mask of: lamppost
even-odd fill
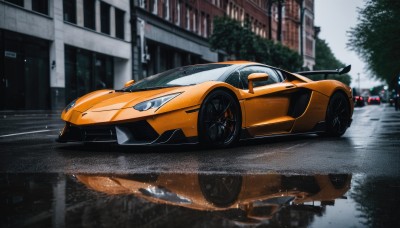
[[[357,73],[358,77],[358,86],[359,96],[361,96],[361,86],[360,73]]]

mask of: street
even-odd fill
[[[129,227],[146,226],[150,227],[167,226],[236,226],[249,225],[307,227],[398,227],[400,178],[400,113],[386,104],[355,108],[352,125],[341,138],[320,137],[315,135],[300,135],[243,141],[233,148],[213,150],[192,146],[142,147],[106,145],[61,144],[54,141],[63,125],[58,113],[40,111],[0,112],[0,186],[2,197],[1,209],[3,213],[0,225],[6,227],[35,226],[73,227],[78,226]]]

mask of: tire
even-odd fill
[[[326,130],[323,135],[329,136],[338,137],[342,136],[346,131],[350,123],[350,108],[348,103],[348,99],[342,93],[336,92],[330,99],[327,110],[326,117]]]
[[[201,191],[204,197],[207,201],[215,206],[220,208],[229,207],[237,201],[242,188],[242,176],[236,175],[211,175],[199,174],[198,178]]]
[[[205,98],[199,111],[198,126],[198,130],[199,140],[202,145],[211,146],[222,148],[228,147],[233,145],[238,141],[241,125],[241,113],[239,104],[236,97],[223,90],[214,90]]]

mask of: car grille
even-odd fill
[[[82,141],[95,142],[112,141],[117,141],[115,127],[113,126],[90,126],[80,127],[68,124],[67,125],[65,131],[64,136],[67,140],[68,141]]]
[[[116,125],[85,126],[77,126],[67,123],[66,127],[62,136],[59,136],[66,141],[73,141],[96,142],[104,142],[117,141],[116,126],[124,128],[128,130],[133,137],[134,141],[141,142],[151,142],[159,137],[158,133],[145,121],[139,121],[135,122]]]
[[[82,138],[83,140],[81,141],[91,141],[95,142],[104,141],[117,141],[115,127],[85,127],[81,129]]]

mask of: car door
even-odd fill
[[[292,83],[284,81],[280,73],[275,69],[263,66],[248,66],[238,71],[240,76],[240,80],[243,88],[242,95],[244,99],[245,113],[245,127],[252,136],[261,136],[273,134],[281,134],[289,132],[291,129],[295,120],[293,117],[288,115],[291,96],[292,93],[296,91],[296,86]],[[248,89],[248,76],[253,73],[267,73],[269,77],[267,81],[262,81],[254,82],[254,92],[250,93]]]

